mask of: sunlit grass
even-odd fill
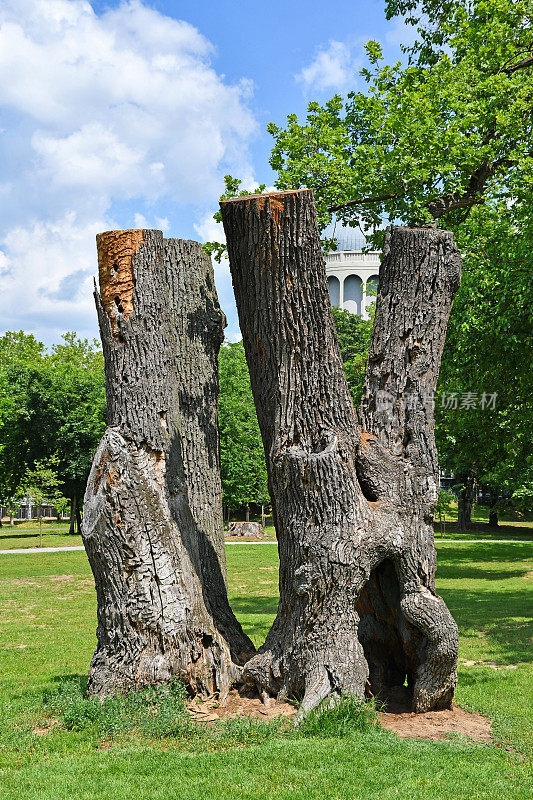
[[[340,719],[325,718],[306,734],[288,735],[286,731],[248,721],[228,723],[222,733],[199,736],[173,722],[179,703],[167,702],[161,721],[166,724],[152,729],[142,706],[117,707],[95,722],[81,690],[95,643],[95,593],[91,574],[84,552],[2,556],[0,562],[0,796],[8,798],[143,798],[277,798],[342,799],[435,798],[529,798],[531,791],[524,754],[531,753],[532,730],[531,674],[528,615],[531,606],[533,545],[475,543],[438,542],[438,588],[457,620],[461,634],[460,675],[457,700],[466,707],[486,713],[493,719],[498,746],[473,744],[456,738],[447,742],[403,741],[373,725],[356,727],[353,710],[339,709]],[[237,615],[256,644],[261,644],[275,614],[277,602],[277,547],[273,544],[227,546],[230,599]],[[65,686],[70,695],[63,704],[57,698]]]

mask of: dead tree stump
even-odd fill
[[[240,665],[255,651],[230,609],[227,598],[218,451],[217,401],[218,397],[217,355],[222,339],[223,316],[218,305],[210,261],[197,243],[163,239],[162,232],[150,230],[110,231],[97,236],[100,290],[95,296],[105,361],[108,426],[96,453],[86,489],[82,533],[97,588],[98,613],[97,646],[89,671],[89,692],[103,696],[178,676],[194,693],[226,695],[231,684],[240,676]]]
[[[245,666],[244,680],[275,697],[302,697],[301,715],[329,696],[375,694],[408,681],[414,711],[450,707],[456,681],[458,638],[456,624],[434,587],[435,555],[431,522],[437,496],[432,407],[424,395],[435,390],[447,321],[460,275],[460,259],[450,232],[394,228],[388,235],[384,254],[361,420],[354,409],[346,381],[330,307],[312,192],[304,190],[240,198],[221,203],[236,301],[266,459],[280,558],[280,599],[277,616],[262,648]],[[410,393],[410,411],[406,411],[405,394]],[[392,398],[383,412],[384,393]]]

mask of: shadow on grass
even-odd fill
[[[35,530],[29,531],[26,533],[19,533],[2,529],[3,532],[0,533],[0,545],[2,540],[13,539],[19,540],[28,539],[34,539],[39,538],[39,530],[37,527]],[[47,531],[43,528],[43,537],[53,535],[69,537],[69,530]],[[77,536],[80,534],[73,534],[73,536]]]
[[[515,664],[519,662],[528,662],[532,660],[531,640],[532,626],[528,621],[530,608],[527,596],[519,591],[491,592],[470,591],[460,588],[447,587],[442,590],[442,595],[459,628],[460,635],[471,636],[473,631],[498,651],[494,656],[495,660],[504,664]]]
[[[503,539],[533,541],[533,529],[528,526],[502,524],[495,528],[489,527],[487,523],[475,523],[466,531],[458,531],[456,523],[446,523],[446,528],[444,538],[441,534],[440,523],[435,523],[434,526],[435,537],[436,541],[445,541],[450,538],[454,541],[468,540],[474,538],[479,538],[486,539],[489,543],[492,539],[497,540]]]
[[[77,683],[79,687],[81,692],[85,695],[87,691],[88,678],[87,674],[71,673],[69,674],[56,675],[51,678],[51,682],[59,684],[75,682]]]
[[[230,596],[230,602],[233,610],[237,615],[246,614],[262,615],[275,616],[278,605],[278,597],[266,596],[254,596],[242,598],[242,596],[237,598]]]
[[[441,565],[438,569],[438,577],[442,579],[473,580],[502,581],[515,578],[518,579],[523,578],[531,571],[525,567],[521,569],[509,570],[501,570],[479,567],[471,565],[457,566],[459,565]]]

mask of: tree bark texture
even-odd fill
[[[231,611],[227,600],[218,452],[217,404],[218,394],[217,357],[222,338],[223,316],[217,301],[210,261],[197,243],[164,238],[159,231],[133,230],[104,232],[97,237],[100,291],[95,296],[105,361],[108,426],[95,455],[85,495],[82,534],[96,583],[98,607],[97,647],[89,671],[89,692],[102,696],[178,676],[195,693],[225,695],[240,673],[240,666],[254,650]]]
[[[460,260],[449,232],[394,229],[387,233],[361,420],[356,413],[348,389],[331,313],[312,191],[302,190],[224,201],[221,208],[239,317],[265,453],[280,557],[280,599],[277,616],[262,648],[245,666],[244,679],[259,690],[278,697],[295,696],[302,699],[301,716],[330,696],[382,694],[407,681],[415,712],[450,706],[456,682],[458,637],[456,625],[434,586],[435,554],[431,522],[437,495],[432,409],[424,395],[435,389],[448,316],[460,276]]]

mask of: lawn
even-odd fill
[[[497,528],[489,528],[487,524],[488,516],[488,509],[479,505],[474,506],[472,518],[472,527],[468,532],[457,531],[457,507],[454,503],[451,508],[451,515],[446,517],[444,534],[439,521],[434,522],[436,540],[443,539],[457,541],[472,539],[503,540],[533,541],[533,521],[512,519],[504,517]],[[0,550],[36,548],[40,546],[39,526],[37,521],[19,521],[12,527],[4,520],[0,533]],[[62,547],[82,545],[81,536],[68,534],[69,521],[59,522],[47,519],[43,525],[43,547]],[[266,539],[275,540],[275,530],[271,522],[271,518],[267,516]]]
[[[466,708],[483,712],[492,718],[495,744],[479,745],[457,737],[441,742],[398,739],[394,734],[374,729],[342,736],[286,735],[270,730],[240,730],[202,738],[181,733],[159,737],[134,730],[104,737],[98,729],[67,730],[62,721],[43,736],[50,713],[43,700],[43,692],[72,681],[83,681],[95,642],[95,597],[91,573],[84,552],[0,556],[0,746],[0,798],[100,798],[126,800],[144,798],[223,799],[296,798],[304,800],[418,798],[425,800],[468,798],[530,798],[532,791],[528,759],[533,749],[529,614],[533,587],[532,544],[444,542],[439,544],[438,587],[459,624],[461,635],[460,674],[457,701]],[[261,643],[275,613],[277,598],[277,552],[275,544],[252,545],[227,544],[230,596],[233,609],[256,644]]]

